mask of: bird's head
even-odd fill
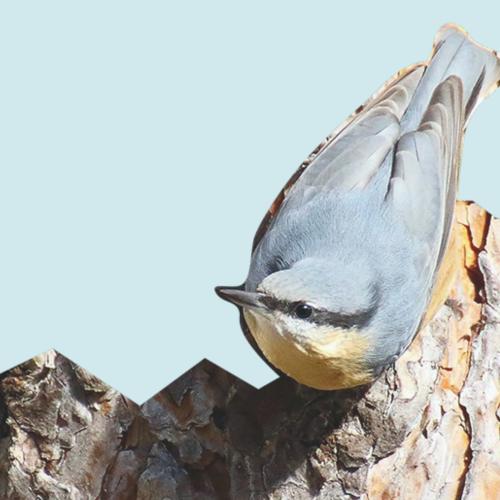
[[[251,333],[265,356],[273,365],[299,382],[320,389],[334,389],[358,385],[369,382],[373,377],[365,361],[366,355],[370,348],[370,331],[372,320],[377,311],[378,293],[374,271],[363,264],[343,263],[310,258],[301,260],[289,268],[272,273],[263,279],[254,289],[240,289],[220,286],[216,290],[220,297],[243,308],[244,316]]]

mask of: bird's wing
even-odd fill
[[[423,64],[411,66],[401,71],[382,86],[380,90],[376,93],[315,149],[292,176],[274,201],[257,230],[253,243],[253,251],[259,243],[285,202],[291,209],[295,204],[299,204],[315,189],[343,188],[348,189],[365,186],[393,146],[399,135],[399,121],[405,111],[425,68]]]
[[[464,101],[462,79],[452,75],[437,86],[417,130],[404,134],[397,143],[394,155],[393,167],[386,199],[400,217],[414,241],[415,246],[420,252],[416,264],[422,272],[422,278],[431,285],[445,253],[453,221],[461,146],[463,137],[464,117]]]
[[[367,108],[331,141],[310,164],[294,187],[290,191],[288,205],[301,204],[308,198],[308,192],[325,191],[345,191],[366,186],[393,147],[400,134],[400,120],[409,103],[423,72],[424,68],[420,66],[408,74],[396,84],[392,86],[374,103]]]
[[[464,110],[455,112],[465,113],[460,123],[463,128],[475,107],[500,84],[500,59],[497,53],[478,44],[456,25],[444,25],[437,34],[430,59],[425,63],[411,66],[401,71],[391,79],[332,134],[316,148],[294,174],[277,197],[258,228],[253,245],[254,250],[280,212],[299,206],[317,193],[326,190],[347,190],[365,186],[373,176],[383,160],[389,154],[400,134],[406,137],[400,144],[400,159],[404,156],[405,146],[411,153],[410,137],[419,138],[426,137],[425,128],[416,131],[431,103],[431,98],[438,99],[437,88],[451,76],[456,75],[461,78]],[[433,113],[440,107],[435,105]],[[454,115],[451,119],[457,119],[458,115]]]

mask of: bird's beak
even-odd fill
[[[215,288],[216,294],[222,299],[241,307],[256,309],[266,309],[265,305],[261,301],[263,294],[255,292],[250,292],[242,290],[238,288],[219,286]]]

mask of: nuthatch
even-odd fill
[[[218,295],[240,307],[243,328],[249,340],[270,365],[301,383],[319,389],[347,388],[371,382],[408,347],[415,335],[432,317],[447,297],[454,276],[452,231],[461,149],[465,126],[475,107],[500,84],[500,60],[495,52],[478,45],[460,27],[445,24],[437,33],[430,59],[400,71],[316,149],[293,176],[273,204],[256,234],[248,277],[241,287],[216,287]]]

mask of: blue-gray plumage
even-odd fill
[[[218,288],[218,294],[242,307],[244,319],[256,344],[271,364],[300,382],[323,389],[347,387],[368,382],[405,350],[421,325],[435,291],[438,274],[447,251],[453,221],[459,163],[464,129],[473,110],[500,83],[500,62],[496,54],[475,43],[458,26],[446,25],[438,32],[430,61],[402,70],[330,137],[287,187],[269,215],[264,232],[257,239],[244,289]]]

